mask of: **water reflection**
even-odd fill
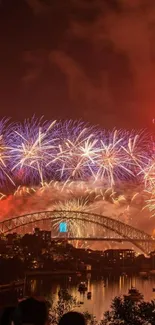
[[[50,300],[56,302],[58,298],[58,292],[62,287],[67,288],[70,293],[80,301],[84,303],[80,308],[81,311],[88,311],[91,313],[95,314],[98,320],[103,318],[103,313],[110,308],[111,301],[115,296],[119,296],[128,293],[128,289],[134,286],[144,295],[144,299],[147,300],[155,299],[155,293],[153,293],[152,289],[155,285],[155,278],[152,278],[145,280],[142,278],[135,276],[129,276],[123,275],[118,277],[95,278],[88,276],[84,279],[72,278],[70,282],[67,276],[60,279],[54,279],[49,277],[40,279],[29,280],[26,290],[27,291],[26,295],[29,295],[31,293],[38,295],[45,296]],[[78,285],[80,281],[86,281],[87,283],[88,291],[91,291],[92,295],[91,301],[87,299],[87,294],[80,294],[78,291]]]

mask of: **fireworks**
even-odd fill
[[[63,201],[58,202],[55,206],[55,210],[66,211],[88,211],[88,209],[89,197],[85,198],[85,200],[82,196],[81,198],[70,200],[62,202]]]
[[[106,135],[104,134],[101,139],[99,144],[99,148],[97,150],[96,161],[97,171],[95,177],[97,179],[107,180],[108,183],[111,187],[115,185],[116,180],[125,178],[131,175],[133,175],[132,171],[128,168],[129,162],[128,156],[126,154],[124,147],[126,144],[126,139],[123,133],[123,132],[115,130],[116,131],[111,132]]]
[[[95,232],[99,230],[97,226],[90,222],[89,223],[82,220],[77,212],[85,212],[93,212],[93,209],[91,205],[91,196],[87,195],[89,196],[80,197],[75,199],[75,198],[65,201],[58,201],[54,207],[54,210],[61,211],[63,211],[62,223],[65,220],[67,222],[68,230],[72,237],[86,237],[88,234],[88,232],[95,236]],[[60,224],[60,220],[59,219],[54,223],[53,228],[58,228],[59,224]],[[75,243],[76,247],[82,244],[77,240]],[[68,211],[72,212],[71,213],[68,218]],[[65,216],[65,212],[66,210],[66,214]]]
[[[56,144],[56,139],[54,138],[55,130],[50,137],[50,132],[55,123],[56,122],[45,122],[41,123],[43,119],[36,119],[32,118],[31,120],[26,120],[23,125],[19,124],[15,127],[10,138],[10,152],[12,168],[11,167],[11,172],[14,172],[16,178],[28,183],[34,183],[39,179],[41,183],[47,177],[48,173],[48,168],[46,168],[47,160],[49,159],[52,150]]]
[[[114,189],[104,187],[102,183],[71,181],[62,182],[52,181],[51,182],[42,184],[39,186],[20,186],[11,194],[7,196],[4,194],[0,193],[0,202],[1,220],[7,219],[16,216],[34,213],[37,211],[58,211],[52,223],[39,221],[36,225],[42,229],[51,229],[52,233],[52,236],[59,236],[59,227],[61,222],[67,222],[67,231],[71,237],[75,237],[77,238],[90,236],[94,237],[97,236],[102,237],[105,230],[105,237],[106,235],[106,229],[104,229],[98,225],[90,221],[83,220],[77,212],[82,212],[82,211],[106,216],[127,223],[151,233],[154,228],[154,218],[150,218],[149,207],[151,203],[153,207],[154,202],[148,200],[152,197],[150,194],[144,191],[142,186],[136,186],[136,184],[123,183]],[[77,240],[72,243],[79,247],[83,243],[79,240]],[[89,243],[90,247],[93,247],[94,243]],[[67,211],[70,211],[69,215]]]
[[[60,138],[59,143],[57,148],[54,152],[54,156],[52,158],[47,164],[48,168],[50,165],[55,171],[55,176],[60,180],[78,180],[80,179],[85,180],[90,178],[92,174],[92,166],[94,166],[95,148],[97,141],[97,132],[91,127],[89,127],[83,123],[79,122],[74,122],[71,121],[60,124]]]
[[[143,229],[150,227],[148,231],[151,233],[153,220],[155,215],[155,149],[153,137],[145,131],[110,130],[101,130],[79,121],[46,121],[42,118],[38,119],[34,117],[21,123],[8,124],[8,120],[3,119],[0,123],[0,207],[2,219],[42,210],[58,210],[63,211],[62,220],[67,220],[68,231],[75,237],[84,237],[88,234],[93,236],[100,235],[100,226],[80,220],[76,211],[83,211],[108,216],[131,224],[136,227],[142,224]],[[58,231],[61,217],[53,221],[53,230]],[[7,195],[6,186],[12,194]],[[72,211],[71,215],[67,216],[67,211]]]
[[[9,153],[9,147],[8,143],[9,135],[9,125],[7,129],[6,126],[8,122],[8,119],[2,119],[0,122],[0,184],[3,185],[7,180],[13,184],[15,184],[14,183],[8,171],[8,165],[11,158],[10,154]]]
[[[155,159],[151,159],[145,169],[143,173],[144,175],[145,188],[149,191],[151,192],[155,190]]]
[[[16,123],[7,127],[7,120],[0,121],[0,180],[1,186],[5,182],[14,184],[17,187],[21,185],[31,187],[41,184],[47,184],[52,181],[67,182],[75,181],[101,183],[114,189],[117,184],[124,181],[141,181],[146,187],[154,186],[154,164],[153,159],[149,162],[153,154],[152,138],[148,133],[143,131],[137,132],[133,131],[117,130],[110,131],[97,129],[96,127],[92,127],[82,122],[64,121],[44,121],[43,118],[39,119],[33,117],[32,119],[26,120],[22,123]]]

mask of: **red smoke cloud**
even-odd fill
[[[155,89],[155,52],[154,41],[155,31],[154,27],[155,13],[155,4],[149,0],[129,1],[131,0],[118,0],[113,5],[105,1],[93,1],[89,2],[84,1],[71,1],[70,6],[70,10],[73,14],[69,15],[64,11],[64,15],[68,22],[67,28],[65,28],[58,46],[54,48],[51,39],[51,49],[45,50],[28,51],[27,62],[31,67],[23,77],[24,82],[29,83],[36,82],[39,78],[43,78],[45,70],[48,67],[52,74],[56,66],[65,79],[64,82],[67,87],[67,94],[72,108],[72,116],[90,121],[94,123],[98,123],[106,127],[133,127],[137,125],[148,126],[154,116]],[[52,5],[43,6],[41,1],[37,0],[33,1],[27,0],[35,15],[39,15],[40,19],[45,19],[46,13],[45,7],[49,9],[48,12],[49,17],[52,11]]]

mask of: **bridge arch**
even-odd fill
[[[107,229],[111,231],[116,234],[116,238],[112,239],[118,241],[124,240],[132,243],[136,246],[143,252],[147,255],[154,247],[155,243],[155,239],[150,235],[142,231],[120,221],[109,217],[93,213],[82,211],[80,211],[52,210],[54,211],[41,211],[23,215],[7,219],[0,222],[0,234],[6,234],[15,230],[18,228],[26,226],[30,224],[35,224],[38,222],[47,220],[52,222],[67,221],[79,221],[96,225],[103,229]],[[79,235],[73,237],[79,239]],[[87,238],[91,241],[91,236]],[[106,239],[103,235],[103,239],[106,240]],[[108,237],[107,240],[111,240]]]

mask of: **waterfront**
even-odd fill
[[[116,277],[105,277],[104,279],[98,278],[91,278],[89,277],[80,279],[72,278],[70,282],[68,277],[59,278],[55,279],[55,278],[48,277],[33,279],[29,280],[27,287],[27,294],[31,293],[42,296],[46,296],[49,300],[55,303],[58,299],[58,292],[62,287],[67,288],[70,294],[77,298],[78,301],[83,302],[78,309],[82,311],[87,311],[94,314],[98,320],[103,318],[103,313],[109,309],[112,300],[115,296],[119,296],[128,293],[128,289],[134,286],[143,294],[146,301],[150,301],[151,299],[155,299],[155,294],[152,290],[153,287],[155,287],[155,278],[144,279],[140,277],[136,276],[131,276],[123,275]],[[88,287],[88,291],[92,291],[92,296],[91,300],[87,300],[87,294],[80,294],[78,291],[78,284],[82,280],[86,280]]]

